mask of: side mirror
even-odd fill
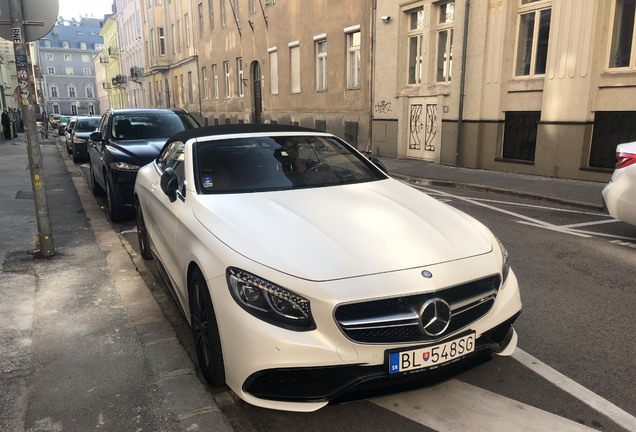
[[[385,173],[388,174],[388,170],[378,158],[371,156],[373,157],[369,157],[369,160],[381,170]]]
[[[94,131],[96,132],[91,133],[89,137],[91,141],[95,142],[99,142],[103,141],[103,139],[101,131]]]
[[[160,185],[162,190],[168,197],[171,203],[172,202],[176,201],[177,195],[178,185],[178,181],[176,173],[171,167],[166,168],[161,177]]]

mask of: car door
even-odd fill
[[[103,174],[104,154],[104,148],[107,137],[106,133],[108,129],[109,120],[111,116],[110,113],[106,113],[102,118],[98,127],[97,131],[101,132],[102,141],[96,141],[90,140],[88,144],[88,148],[90,164],[95,176],[96,180],[105,191],[106,186]]]
[[[158,171],[158,177],[168,168],[172,168],[177,174],[179,189],[176,201],[170,202],[169,198],[162,190],[160,186],[160,180],[156,183],[151,184],[146,203],[147,212],[144,216],[149,234],[155,247],[156,252],[171,280],[181,301],[184,301],[184,288],[181,283],[179,264],[179,251],[175,247],[177,222],[179,214],[184,207],[183,187],[185,179],[183,171],[184,144],[178,140],[166,145],[162,150],[154,165]]]

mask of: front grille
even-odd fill
[[[491,308],[494,303],[500,284],[499,274],[434,292],[421,294],[340,305],[336,308],[335,318],[340,328],[347,337],[354,341],[364,343],[394,343],[426,341],[436,340],[466,327],[486,314]],[[435,298],[441,298],[451,306],[451,317],[449,326],[442,335],[432,336],[425,333],[420,325],[419,312],[424,304],[429,300]]]

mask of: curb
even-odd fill
[[[447,180],[431,179],[416,177],[390,172],[391,176],[397,179],[405,181],[412,184],[421,185],[445,187],[483,192],[512,196],[519,198],[537,200],[552,203],[566,205],[586,210],[603,211],[604,206],[585,202],[560,198],[503,188],[491,186],[459,182]]]

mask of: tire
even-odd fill
[[[116,222],[124,220],[126,217],[124,210],[118,205],[111,186],[109,181],[105,178],[106,191],[107,207],[109,216],[112,222]]]
[[[140,253],[143,259],[148,260],[152,259],[152,255],[149,244],[149,239],[145,224],[143,214],[139,203],[136,199],[135,204],[135,208],[137,224],[138,243],[139,245]]]
[[[100,196],[104,194],[104,191],[102,187],[97,183],[94,171],[92,165],[89,161],[90,180],[91,184],[91,190],[94,196]]]
[[[68,154],[72,154],[72,151],[68,144],[68,141],[66,141],[66,147]]]
[[[223,358],[220,338],[215,314],[207,285],[201,271],[197,268],[192,273],[189,284],[189,299],[191,320],[191,324],[194,335],[194,339],[199,366],[203,375],[209,383],[215,386],[222,386],[225,382],[225,375]]]

